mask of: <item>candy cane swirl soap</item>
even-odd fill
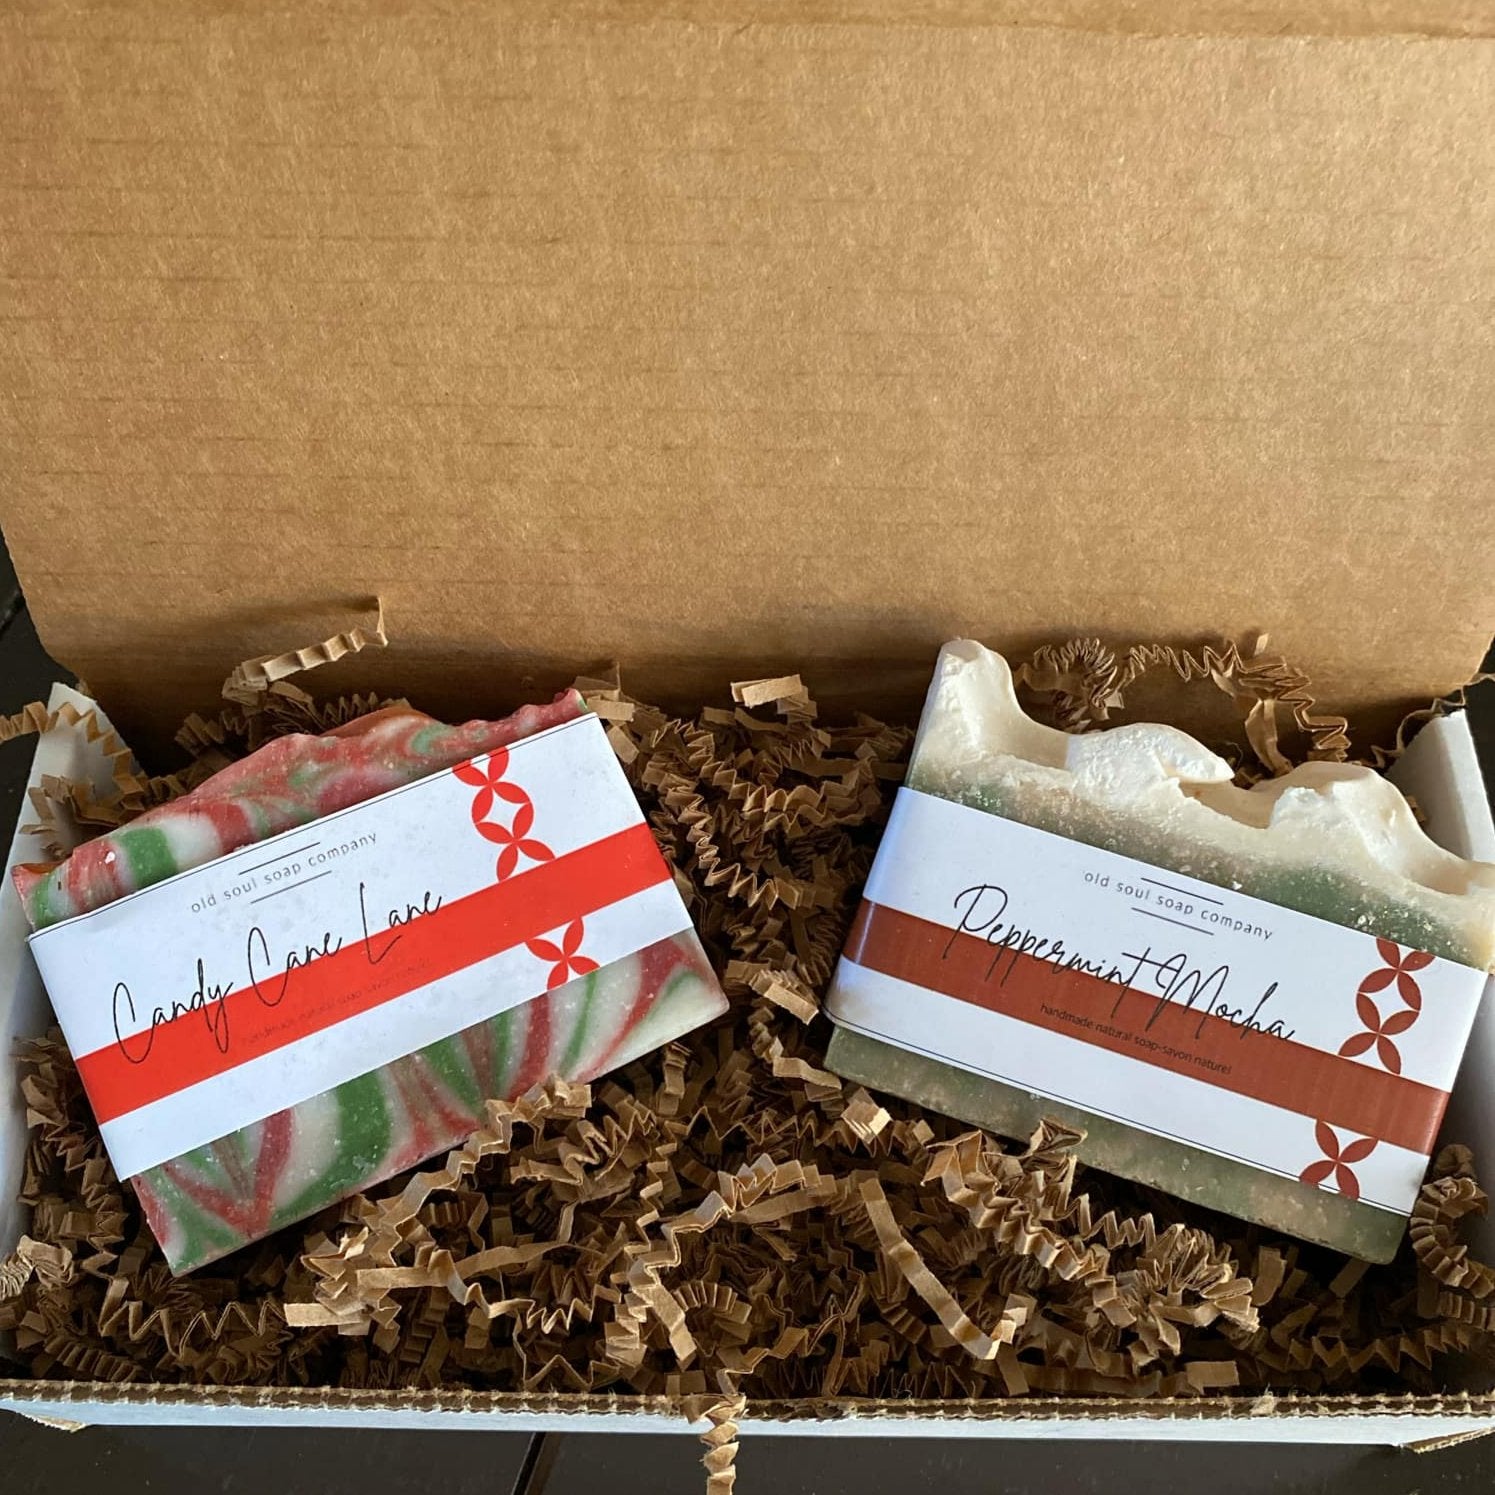
[[[827,1063],[840,1074],[1012,1136],[1026,1136],[1044,1115],[1085,1130],[1081,1156],[1097,1166],[1198,1202],[1375,1260],[1395,1252],[1495,950],[1495,867],[1461,860],[1428,840],[1398,789],[1368,768],[1316,762],[1247,789],[1233,784],[1231,766],[1179,729],[1146,723],[1073,736],[1032,721],[1019,706],[1007,662],[980,644],[959,640],[942,650],[898,806],[828,1004],[837,1025]]]
[[[20,867],[14,875],[44,973],[112,1151],[111,1127],[127,1127],[142,1112],[114,1115],[130,1085],[171,1083],[168,1061],[199,1065],[202,1083],[154,1102],[192,1120],[191,1096],[212,1097],[234,1078],[212,1067],[254,1045],[271,1094],[299,1053],[271,1029],[323,1003],[336,1009],[354,986],[393,972],[421,937],[434,971],[463,939],[480,941],[475,955],[492,954],[463,998],[486,1014],[354,1074],[130,1172],[147,1219],[174,1272],[186,1272],[392,1176],[461,1141],[482,1119],[486,1099],[513,1097],[552,1075],[582,1081],[619,1067],[720,1014],[725,1002],[671,884],[596,723],[578,694],[568,692],[500,721],[449,726],[404,707],[377,712],[320,736],[292,735],[273,741],[189,793],[80,848],[56,867]],[[139,988],[114,999],[114,1023],[135,1017],[137,1030],[98,1048],[73,1034],[103,1020],[96,1010],[74,1025],[65,1016],[84,980],[64,974],[64,992],[48,965],[48,941],[86,926],[96,911],[130,912],[134,896],[167,897],[166,883],[190,873],[219,897],[241,889],[248,913],[235,913],[235,943],[207,959],[229,961],[222,982],[197,968],[197,996],[159,1002],[160,1023],[143,1029],[141,1015],[157,995]],[[375,901],[356,858],[370,854],[344,812],[372,815],[394,794],[418,831],[404,785],[430,792],[438,775],[456,809],[468,863],[479,858],[474,897],[494,899],[465,920],[452,898],[442,907],[426,885],[441,886],[441,836],[434,838],[433,875],[417,877],[419,856],[403,849],[383,875],[415,877],[415,902],[352,912]],[[317,896],[336,907],[341,949],[285,966],[262,921]],[[575,885],[619,874],[642,886],[660,937],[634,944],[625,901],[586,918],[559,915]],[[556,768],[548,802],[517,786],[507,764],[549,749],[539,734],[587,736],[582,759],[593,776],[572,786]],[[546,825],[560,806],[586,842],[587,797],[597,783],[623,829],[582,850],[574,876]],[[430,1036],[435,987],[415,986],[388,1007],[413,1008],[411,1031]],[[480,978],[491,969],[494,983],[529,981],[522,1001],[490,999]],[[176,930],[153,925],[146,935],[183,962],[171,940],[193,938],[189,918]],[[267,839],[307,830],[277,863]],[[289,865],[299,868],[294,884],[263,883]],[[134,1133],[117,1144],[137,1157],[145,1143]],[[555,916],[557,926],[537,932],[522,921]],[[589,955],[602,936],[615,958]]]

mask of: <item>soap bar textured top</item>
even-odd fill
[[[548,990],[345,1081],[134,1174],[131,1181],[173,1272],[188,1271],[385,1179],[462,1140],[483,1118],[487,1099],[515,1097],[552,1075],[582,1082],[633,1060],[720,1014],[727,1004],[682,908],[674,933],[599,964],[561,942],[531,941],[532,954],[555,965]],[[16,868],[15,882],[30,922],[40,931],[234,852],[450,768],[462,780],[469,758],[497,762],[511,744],[588,715],[582,696],[567,690],[545,706],[528,706],[500,721],[449,726],[403,706],[379,711],[319,736],[297,734],[276,739],[188,793],[81,847],[59,865]],[[479,794],[496,792],[478,771]],[[408,998],[418,1005],[428,993],[416,990]]]
[[[943,648],[911,759],[909,786],[1481,969],[1495,966],[1495,866],[1466,861],[1437,846],[1423,833],[1402,793],[1379,773],[1362,766],[1313,762],[1247,789],[1234,785],[1231,766],[1180,729],[1140,723],[1075,736],[1032,721],[1017,701],[1011,670],[1000,654],[964,639]]]
[[[81,846],[55,868],[21,865],[12,873],[32,928],[41,928],[92,909],[252,843],[341,810],[407,783],[578,717],[588,709],[578,692],[569,689],[544,706],[526,706],[498,722],[474,721],[452,727],[408,707],[389,707],[319,735],[292,734],[273,740],[246,758],[227,766],[193,791]]]

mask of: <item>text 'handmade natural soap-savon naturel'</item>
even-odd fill
[[[680,897],[599,722],[573,690],[501,721],[449,727],[404,707],[381,711],[323,735],[282,736],[192,791],[81,847],[57,867],[16,870],[35,955],[117,1173],[132,1183],[173,1271],[192,1269],[455,1145],[484,1119],[486,1100],[513,1097],[552,1075],[582,1081],[618,1067],[721,1013],[725,1005]]]
[[[910,765],[827,1004],[836,1025],[827,1063],[840,1074],[1013,1136],[1024,1136],[1046,1115],[1085,1130],[1084,1160],[1179,1196],[1377,1261],[1393,1255],[1423,1176],[1495,950],[1495,866],[1463,861],[1430,842],[1395,786],[1367,768],[1317,762],[1244,790],[1233,783],[1230,765],[1176,728],[1141,724],[1075,736],[1036,723],[1021,710],[1006,661],[978,644],[960,640],[941,651]]]

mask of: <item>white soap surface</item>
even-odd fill
[[[1364,766],[1315,762],[1246,789],[1235,785],[1231,765],[1182,730],[1160,724],[1131,724],[1074,736],[1030,719],[1017,700],[1011,669],[1002,656],[971,640],[958,640],[942,649],[915,745],[908,782],[919,788],[1379,935],[1484,969],[1495,967],[1495,865],[1460,858],[1427,838],[1401,791],[1380,774]]]

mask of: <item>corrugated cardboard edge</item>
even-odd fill
[[[37,1413],[19,1412],[19,1415],[36,1424],[60,1432],[82,1432],[89,1426],[88,1422],[83,1422],[49,1416]]]
[[[1293,1420],[1329,1417],[1462,1418],[1490,1419],[1490,1427],[1470,1433],[1495,1432],[1495,1393],[1431,1396],[1283,1396],[1172,1398],[1055,1397],[958,1401],[850,1398],[747,1401],[745,1422],[932,1421],[1027,1423],[1061,1420],[1228,1421]],[[558,1393],[538,1395],[467,1390],[406,1389],[395,1391],[330,1388],[236,1387],[166,1384],[0,1379],[0,1403],[21,1410],[25,1403],[241,1408],[286,1410],[401,1411],[476,1414],[538,1414],[584,1418],[598,1415],[660,1418],[689,1429],[687,1398]]]

